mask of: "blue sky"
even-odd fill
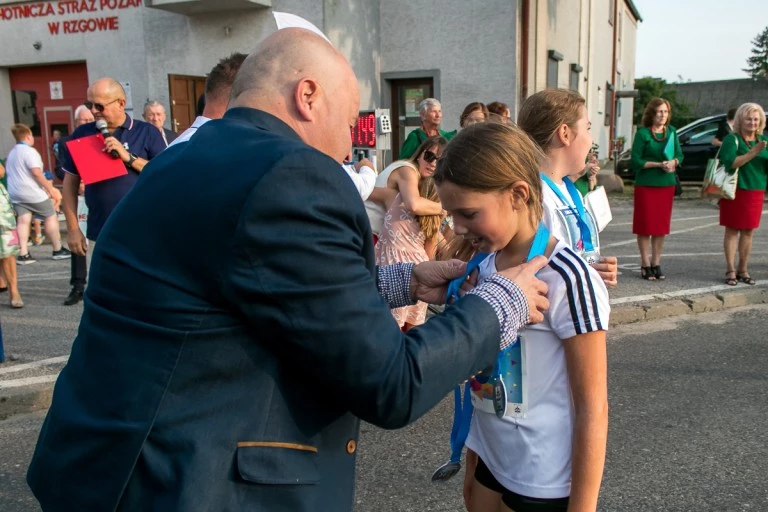
[[[638,28],[637,46],[636,77],[651,76],[660,77],[672,82],[681,81],[704,81],[749,77],[741,69],[746,67],[746,61],[752,47],[751,41],[768,25],[768,0],[633,0],[643,19]]]

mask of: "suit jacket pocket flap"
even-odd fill
[[[237,469],[240,476],[245,481],[262,484],[315,484],[319,482],[319,472],[317,464],[317,448],[310,446],[290,443],[270,442],[240,442],[237,448]]]

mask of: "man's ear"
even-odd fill
[[[295,101],[299,114],[304,120],[309,121],[315,120],[316,111],[320,88],[318,83],[314,79],[308,78],[304,78],[299,81],[295,87],[294,91]]]

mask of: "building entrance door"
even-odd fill
[[[393,155],[398,155],[403,143],[410,132],[422,125],[418,110],[419,103],[424,99],[433,97],[433,78],[413,78],[411,79],[399,79],[391,81],[391,104],[392,108],[391,117],[393,122],[392,143]]]
[[[42,156],[45,169],[53,172],[55,161],[51,148],[53,130],[60,130],[63,136],[72,132],[74,109],[85,101],[88,85],[87,67],[85,63],[72,63],[41,66],[10,68],[9,74],[15,123],[23,123],[30,127],[35,138],[35,148]]]
[[[174,132],[180,133],[187,129],[193,122],[196,117],[196,109],[199,98],[204,94],[206,78],[198,76],[176,75],[169,75],[169,86],[171,110],[171,125]]]
[[[53,131],[59,131],[62,137],[69,135],[73,130],[73,109],[70,105],[60,107],[45,107],[43,110],[43,126],[49,127],[42,135],[43,142],[48,153],[50,153],[49,157],[50,165],[49,169],[53,171],[55,167],[56,157],[54,148]]]

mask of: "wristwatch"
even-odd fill
[[[133,163],[139,158],[134,154],[132,153],[129,154],[129,159],[125,164],[129,169],[132,168]]]

